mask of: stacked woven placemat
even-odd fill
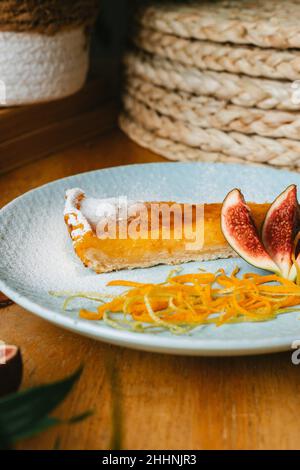
[[[135,142],[171,159],[182,160],[230,161],[265,163],[283,167],[300,168],[300,2],[289,0],[284,2],[277,0],[221,0],[155,5],[149,6],[138,12],[131,38],[132,46],[124,58],[125,68],[125,83],[123,99],[124,109],[120,119],[121,127]]]

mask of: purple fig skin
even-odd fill
[[[297,189],[295,185],[290,185],[274,200],[267,213],[262,228],[262,241],[266,249],[270,256],[278,266],[284,278],[288,278],[292,267],[292,257],[294,249],[294,243],[295,233],[298,222],[298,212]]]
[[[22,380],[23,372],[23,366],[22,357],[20,349],[15,346],[5,345],[5,353],[1,352],[1,363],[3,359],[7,354],[7,359],[4,364],[0,363],[0,398],[8,394],[16,392],[19,388]]]
[[[13,304],[13,301],[8,298],[2,293],[0,291],[0,308],[4,308],[9,306]]]
[[[245,202],[243,195],[239,189],[234,189],[228,193],[224,200],[221,212],[221,228],[224,236],[229,244],[237,254],[250,264],[256,267],[269,271],[278,273],[278,267],[273,261],[265,249],[259,237],[258,231],[255,225],[249,208]]]

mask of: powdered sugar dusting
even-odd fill
[[[66,191],[66,200],[65,204],[64,215],[67,219],[68,225],[72,228],[71,233],[72,238],[78,238],[90,231],[95,231],[97,224],[103,220],[107,220],[111,218],[118,220],[122,220],[122,218],[127,218],[128,211],[133,211],[138,208],[138,202],[129,199],[125,196],[106,198],[101,198],[87,197],[84,191],[78,188],[73,188]]]
[[[85,200],[85,192],[78,188],[74,188],[66,191],[66,199],[64,211],[64,216],[66,217],[67,223],[71,228],[71,237],[76,238],[82,236],[87,232],[91,231],[91,227],[88,221],[84,216],[80,208],[81,200]]]
[[[0,288],[7,286],[38,305],[51,309],[53,316],[73,318],[77,321],[77,310],[63,313],[61,309],[62,300],[49,295],[49,291],[83,291],[110,292],[114,290],[105,287],[107,282],[113,279],[130,279],[147,282],[155,282],[163,280],[172,268],[164,266],[103,274],[99,275],[84,267],[75,254],[64,220],[65,191],[69,188],[84,188],[88,196],[97,200],[115,198],[126,195],[131,201],[171,200],[181,202],[218,202],[223,200],[228,191],[235,187],[241,188],[247,200],[253,200],[258,202],[271,201],[286,186],[293,183],[300,184],[300,175],[283,171],[245,166],[217,164],[193,164],[161,163],[117,168],[80,175],[56,182],[27,194],[4,209],[0,213]],[[275,321],[264,324],[230,325],[220,328],[209,327],[192,334],[191,339],[218,339],[226,341],[243,338],[256,339],[300,333],[300,323],[297,316],[287,315]],[[237,264],[246,269],[248,265],[237,259],[212,261],[204,263],[190,263],[182,266],[185,271],[194,272],[201,266],[214,271],[220,266],[230,270]],[[84,214],[92,221],[91,216],[98,203],[91,199],[84,207]],[[76,198],[84,192],[78,189],[73,191],[71,200],[65,211],[72,213]],[[94,323],[95,336],[105,328],[102,324]]]

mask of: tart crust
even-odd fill
[[[111,207],[116,201],[112,199],[89,200],[81,189],[75,188],[67,191],[64,218],[70,234],[75,252],[85,266],[90,268],[99,273],[123,269],[148,267],[160,264],[174,264],[191,261],[203,261],[236,256],[235,252],[230,248],[221,231],[220,218],[222,203],[194,204],[177,204],[180,208],[185,210],[191,216],[184,218],[182,234],[178,238],[178,219],[171,212],[169,238],[164,237],[162,218],[159,218],[159,225],[155,230],[151,226],[152,208],[153,204],[162,204],[158,202],[144,202],[148,215],[148,226],[141,227],[139,238],[123,238],[119,235],[121,222],[127,229],[134,218],[128,216],[127,220],[116,219],[117,233],[116,238],[98,238],[95,217],[90,209],[93,201],[96,213],[100,206],[109,203]],[[270,204],[263,204],[249,203],[255,223],[260,228]],[[198,243],[191,239],[191,233],[198,234],[202,232],[203,236],[199,237]],[[170,208],[174,202],[168,201],[163,203]],[[201,218],[197,217],[198,212],[202,214]],[[101,221],[101,209],[99,219]]]

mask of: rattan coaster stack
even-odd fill
[[[132,48],[124,58],[126,79],[123,98],[124,110],[120,120],[121,127],[132,139],[162,155],[177,160],[234,161],[271,164],[283,167],[300,168],[300,2],[289,0],[285,2],[277,0],[222,0],[211,2],[195,2],[182,5],[178,3],[149,6],[139,12],[136,18],[136,26],[132,35]]]

